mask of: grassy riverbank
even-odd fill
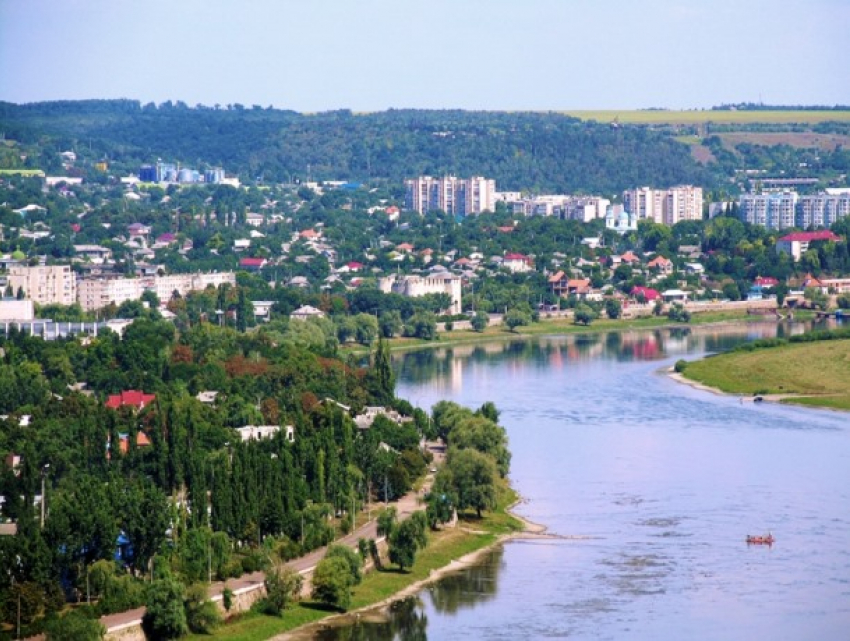
[[[497,509],[478,520],[472,514],[462,515],[457,527],[429,533],[428,546],[418,554],[414,565],[409,571],[398,572],[393,565],[382,571],[373,571],[364,576],[362,583],[354,588],[349,613],[340,614],[310,600],[306,599],[286,610],[284,617],[273,617],[253,611],[234,618],[211,635],[191,635],[185,638],[197,641],[208,639],[225,639],[229,641],[262,641],[332,617],[352,617],[356,611],[374,608],[419,589],[426,583],[442,576],[445,572],[465,567],[455,561],[476,553],[482,553],[507,537],[523,531],[525,525],[507,511],[517,500],[517,494],[506,485],[499,490]]]
[[[825,341],[786,344],[781,346],[751,351],[736,351],[711,357],[688,364],[684,372],[685,378],[727,393],[750,395],[780,395],[781,401],[811,406],[850,410],[850,340],[831,340]]]

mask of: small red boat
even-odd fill
[[[746,544],[763,545],[767,545],[769,546],[773,544],[775,539],[770,533],[767,535],[747,535],[746,540]]]

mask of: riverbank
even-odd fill
[[[711,312],[694,312],[688,324],[673,322],[665,316],[643,316],[631,319],[608,319],[600,318],[585,326],[576,324],[570,319],[548,319],[543,317],[537,322],[527,326],[517,327],[513,332],[500,325],[487,327],[482,333],[471,330],[455,330],[439,333],[435,341],[410,338],[393,338],[387,340],[390,351],[399,352],[433,349],[488,342],[522,340],[537,336],[588,335],[613,332],[640,331],[650,329],[663,329],[731,323],[761,322],[781,319],[748,314],[744,311],[713,311]],[[359,345],[340,346],[341,355],[366,356],[370,355],[370,348]]]
[[[757,397],[764,401],[787,403],[846,411],[850,411],[850,368],[846,367],[850,359],[850,340],[831,340],[791,344],[749,351],[737,351],[713,356],[685,364],[683,372],[668,371],[672,379],[699,389],[719,394],[739,395],[743,402]]]
[[[464,570],[479,563],[488,554],[498,547],[511,540],[526,538],[546,538],[553,535],[547,534],[545,526],[531,522],[516,514],[513,509],[520,501],[516,501],[506,512],[522,526],[519,530],[498,535],[491,541],[457,558],[452,558],[444,565],[429,570],[427,576],[417,580],[380,601],[358,607],[347,612],[331,616],[274,637],[269,641],[310,641],[319,630],[352,626],[360,622],[382,622],[386,620],[389,608],[395,603],[415,595],[432,584],[447,576]],[[486,535],[484,531],[463,527],[459,529],[473,535]],[[427,549],[423,554],[429,554]]]

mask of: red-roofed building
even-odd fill
[[[148,436],[143,431],[138,431],[136,438],[136,446],[140,448],[143,447],[147,447],[151,446],[151,442]],[[129,449],[129,439],[128,435],[119,435],[119,447],[122,454],[126,454]]]
[[[388,218],[388,220],[393,221],[397,220],[399,218],[400,212],[399,208],[396,206],[390,206],[386,208],[385,212]]]
[[[138,410],[142,409],[154,401],[156,397],[154,394],[145,394],[144,392],[136,390],[128,390],[116,395],[110,395],[105,403],[106,407],[113,409],[117,409],[121,407],[128,406],[132,407]]]
[[[663,256],[657,256],[646,265],[650,269],[657,269],[660,274],[670,274],[673,270],[673,264],[671,260]]]
[[[364,268],[364,264],[360,263],[356,261],[351,261],[345,264],[349,272],[357,272]]]
[[[527,272],[531,270],[533,262],[531,258],[519,253],[507,253],[503,258],[502,266],[513,273]]]
[[[402,243],[396,246],[396,250],[400,252],[407,253],[411,252],[414,248],[410,243]]]
[[[303,231],[299,234],[302,239],[309,240],[313,240],[318,238],[321,236],[321,232],[318,232],[312,229],[308,229]]]
[[[657,290],[650,288],[640,286],[636,286],[631,290],[630,295],[638,301],[642,299],[647,302],[651,302],[661,299],[661,295]]]
[[[777,240],[775,246],[777,253],[783,252],[791,255],[794,261],[799,261],[801,257],[809,248],[810,243],[815,241],[840,242],[841,238],[828,230],[820,230],[822,231],[804,232],[797,232],[789,234]]]
[[[765,287],[769,288],[777,286],[779,282],[778,279],[771,277],[764,277],[758,276],[754,281],[754,286],[765,288]]]
[[[250,271],[258,271],[262,269],[267,264],[267,260],[261,257],[257,258],[248,257],[240,259],[239,264],[240,268]]]

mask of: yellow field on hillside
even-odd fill
[[[676,111],[671,110],[565,110],[564,114],[584,120],[592,120],[605,123],[617,121],[626,124],[702,124],[706,123],[727,124],[752,124],[756,123],[775,124],[806,123],[811,124],[832,121],[850,122],[850,110],[836,111],[803,110],[797,111],[723,111],[701,110]]]

